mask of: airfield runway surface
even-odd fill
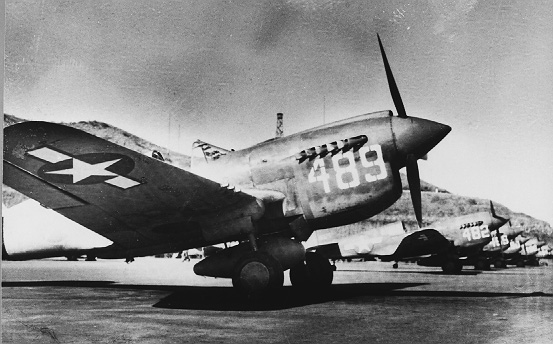
[[[302,294],[295,291],[287,279],[283,289],[269,299],[255,303],[245,302],[235,296],[229,280],[198,277],[192,273],[193,263],[172,259],[139,258],[129,265],[121,261],[100,260],[95,262],[54,260],[19,262],[2,262],[2,343],[395,343],[553,343],[553,266],[502,269],[482,272],[471,270],[452,276],[442,274],[438,269],[405,264],[395,271],[390,263],[368,262],[338,263],[333,286],[323,294],[316,291]]]

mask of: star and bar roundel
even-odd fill
[[[129,173],[134,169],[135,165],[134,161],[127,156],[115,153],[91,153],[75,156],[71,156],[66,153],[55,150],[49,147],[43,147],[28,151],[27,154],[46,162],[37,172],[38,176],[48,181],[61,184],[89,185],[92,184],[105,183],[123,189],[127,189],[141,184],[141,183],[126,176]]]

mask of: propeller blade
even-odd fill
[[[496,214],[493,204],[493,203],[490,199],[490,210],[492,217],[501,220],[506,222],[511,220],[500,216]]]
[[[407,155],[406,165],[407,177],[413,206],[415,214],[419,227],[422,227],[422,209],[421,192],[419,172],[418,167],[417,160],[415,156],[411,154]]]
[[[385,68],[388,83],[391,95],[398,114],[398,117],[403,118],[407,117],[404,105],[396,83],[386,56],[383,45],[380,38],[378,34],[377,35],[381,53]]]
[[[496,214],[494,208],[493,203],[490,199],[490,211],[493,217],[496,217]]]

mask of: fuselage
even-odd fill
[[[541,241],[536,238],[531,238],[528,240],[523,244],[521,244],[522,248],[520,252],[521,255],[526,256],[535,256],[540,250],[540,248],[546,244],[544,241]]]
[[[405,158],[408,153],[421,158],[450,131],[449,127],[423,119],[392,117],[391,110],[359,116],[318,127],[282,138],[273,139],[242,150],[228,152],[214,160],[206,158],[192,160],[192,172],[226,185],[230,185],[262,199],[268,199],[270,203],[277,199],[281,204],[266,214],[265,219],[303,217],[313,229],[329,228],[355,222],[375,215],[395,202],[402,193],[399,175],[399,169],[405,166]]]
[[[455,246],[460,248],[481,247],[489,243],[492,239],[492,232],[496,230],[503,225],[507,221],[496,218],[488,212],[479,212],[471,214],[456,217],[434,223],[427,227],[435,229],[438,231]]]
[[[492,253],[496,253],[511,254],[519,252],[521,248],[520,249],[520,244],[512,240],[524,231],[520,228],[513,228],[510,226],[505,225],[497,231],[491,231],[492,240],[488,244],[483,247],[484,252]]]
[[[194,194],[189,195],[166,184],[151,192],[169,192],[184,202],[170,204],[172,211],[165,209],[167,217],[156,218],[160,210],[154,211],[152,219],[144,213],[133,213],[133,202],[121,207],[117,214],[135,228],[149,232],[155,240],[134,245],[134,241],[125,249],[113,246],[96,250],[99,257],[141,256],[246,239],[276,234],[306,241],[313,230],[356,222],[376,214],[396,201],[402,195],[399,169],[406,165],[406,156],[422,157],[452,130],[448,126],[422,119],[393,117],[391,110],[359,116],[318,127],[285,137],[266,141],[243,150],[231,151],[217,157],[204,155],[199,161],[193,160],[192,172],[212,180],[207,183],[221,203],[214,206],[203,200],[193,203]],[[75,180],[76,167],[60,169],[49,155],[41,159],[35,151],[57,152],[54,158],[64,157],[59,163],[79,161],[86,158],[71,157],[68,152],[77,149],[95,157],[119,151],[127,155],[116,155],[120,160],[125,158],[131,168],[121,173],[139,180],[148,180],[144,176],[150,172],[150,157],[138,156],[135,163],[130,157],[137,153],[69,128],[44,122],[28,122],[7,129],[10,146],[5,146],[5,166],[11,167],[12,184],[34,196],[32,187],[18,180],[16,174],[20,172],[17,159],[6,162],[7,153],[18,154],[17,143],[28,139],[23,132],[29,129],[47,131],[52,147],[59,143],[60,147],[31,149],[26,156],[25,167],[47,180],[60,176],[68,180],[50,180],[85,198],[103,194],[100,198],[89,202],[112,206],[117,200],[118,190],[110,189],[110,194],[84,191],[104,188],[103,181],[80,185],[80,179]],[[175,166],[160,167],[156,159],[156,167],[165,172],[168,179],[177,174],[191,183],[182,187],[198,195],[203,191],[194,187],[197,176],[181,174]],[[74,207],[53,207],[56,211],[69,218],[75,217],[89,224],[89,219],[81,219],[77,213],[73,214]],[[81,147],[70,140],[79,135],[91,142],[91,146]],[[49,202],[48,189],[38,187],[42,201]],[[158,204],[153,197],[144,197],[149,207],[156,208]],[[114,173],[101,168],[89,175],[96,179],[96,173],[113,175]],[[138,187],[127,192],[143,196]],[[231,196],[239,189],[249,195]],[[136,202],[136,208],[146,207],[146,203]],[[42,172],[46,165],[56,170]],[[175,240],[160,239],[160,233]]]

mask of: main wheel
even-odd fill
[[[269,290],[282,287],[284,278],[283,271],[280,263],[274,258],[264,253],[258,252],[247,253],[239,262],[235,267],[232,279],[233,286],[241,293],[249,297],[255,297],[260,296]]]
[[[329,261],[320,254],[313,252],[307,252],[305,261],[295,266],[290,269],[290,279],[293,286],[301,288],[315,288],[326,287],[332,284],[333,276],[333,268]]]
[[[454,256],[453,256],[446,258],[446,259],[442,265],[442,270],[447,274],[456,274],[461,272],[463,266],[458,257]]]
[[[507,267],[505,261],[502,259],[497,259],[494,263],[494,267],[497,268],[505,268]]]
[[[489,262],[485,259],[480,259],[476,262],[475,267],[475,269],[478,270],[490,270],[490,266]]]

